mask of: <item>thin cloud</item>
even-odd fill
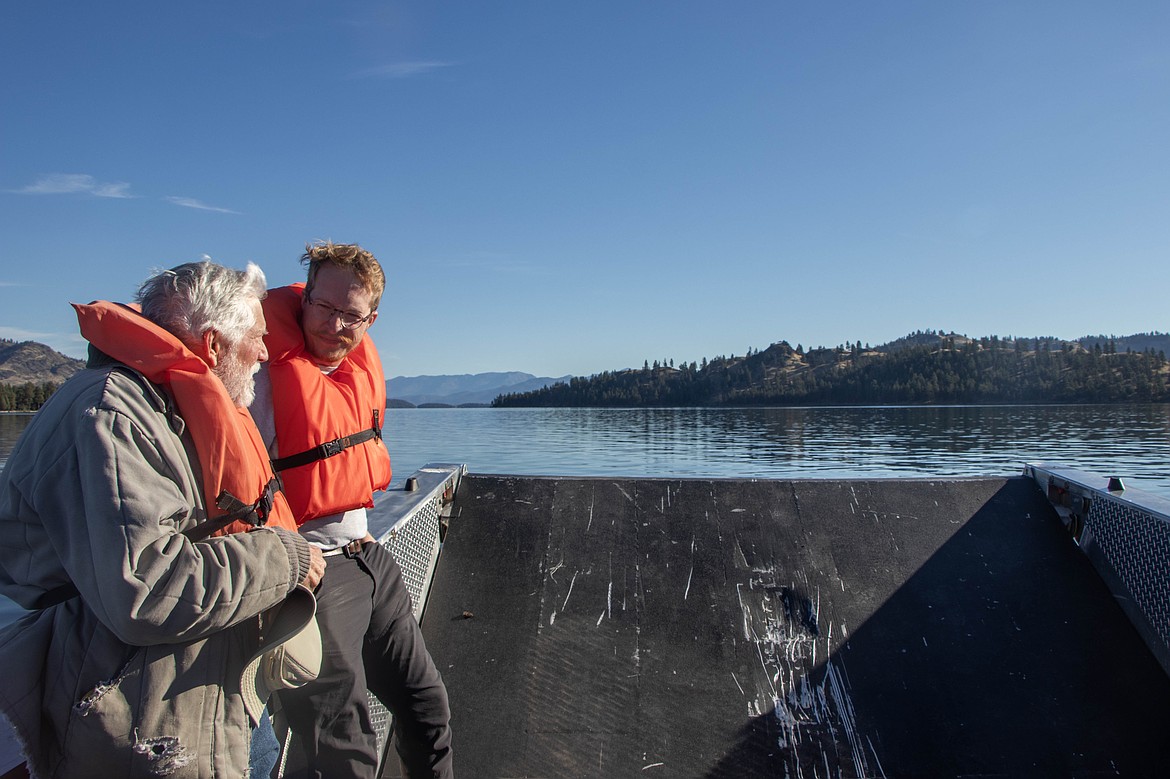
[[[14,327],[0,326],[0,337],[19,342],[24,341],[44,341],[41,340],[54,334],[44,332],[32,331]]]
[[[76,359],[85,359],[88,348],[87,342],[80,334],[33,331],[12,327],[0,326],[0,338],[6,338],[16,342],[33,341],[41,343],[56,351]]]
[[[129,193],[130,184],[126,182],[102,182],[87,174],[73,174],[55,173],[45,175],[25,187],[8,191],[17,194],[40,195],[80,194],[97,197],[126,199],[137,197]],[[242,212],[208,204],[194,198],[177,196],[163,197],[163,200],[182,207],[227,214],[238,214]]]
[[[409,61],[389,64],[366,69],[357,72],[352,75],[353,78],[368,78],[403,79],[425,74],[435,70],[453,66],[457,63],[441,61]]]
[[[46,195],[59,194],[88,194],[96,197],[111,198],[129,198],[133,197],[129,192],[129,182],[101,182],[87,174],[68,174],[56,173],[46,175],[29,185],[13,191],[20,194]]]
[[[187,197],[169,196],[164,199],[175,205],[183,207],[228,214],[239,214],[240,212],[230,209],[210,205],[196,199]]]

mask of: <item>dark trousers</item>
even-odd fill
[[[328,556],[325,574],[316,592],[323,645],[323,665],[317,680],[301,688],[280,693],[290,729],[301,739],[309,768],[307,776],[322,779],[349,777],[374,779],[377,765],[376,740],[366,693],[367,687],[392,713],[396,745],[406,778],[452,777],[452,764],[449,702],[442,679],[426,649],[398,563],[383,546],[368,542],[354,557]]]

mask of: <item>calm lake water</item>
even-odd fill
[[[1121,475],[1129,485],[1170,497],[1170,404],[1140,405],[674,409],[392,409],[387,416],[387,434],[397,486],[416,469],[429,462],[463,462],[473,472],[494,474],[685,477],[810,478],[1005,475],[1020,473],[1024,462],[1052,461],[1104,475]],[[0,414],[0,463],[1,467],[30,415]]]
[[[400,487],[405,478],[428,462],[464,462],[474,474],[754,478],[940,477],[1019,474],[1025,462],[1056,462],[1093,473],[1122,476],[1128,485],[1170,498],[1170,405],[1087,405],[1083,406],[906,407],[723,409],[431,409],[389,410],[386,434],[394,465],[394,487]],[[31,415],[0,414],[0,468]],[[14,604],[0,600],[0,625],[19,611]]]
[[[1089,471],[1125,477],[1129,485],[1170,497],[1170,405],[1153,405],[692,409],[418,409],[389,411],[387,438],[394,461],[396,483],[427,462],[465,462],[471,472],[502,474],[684,477],[817,478],[1006,475],[1019,474],[1025,462],[1052,461]]]

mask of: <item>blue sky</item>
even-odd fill
[[[555,376],[640,366],[644,360],[694,361],[784,341],[808,346],[886,342],[920,328],[974,335],[1059,336],[1170,330],[1170,4],[1163,2],[409,2],[46,2],[0,3],[5,52],[0,90],[0,336],[43,341],[75,357],[84,352],[68,302],[127,298],[150,271],[207,256],[228,265],[261,264],[273,285],[299,280],[304,242],[322,238],[363,243],[383,261],[390,283],[373,333],[390,376],[515,371]]]

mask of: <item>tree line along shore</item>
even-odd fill
[[[25,382],[18,384],[0,383],[0,412],[24,412],[37,410],[60,385],[54,382]]]
[[[607,372],[528,392],[499,396],[493,407],[629,407],[652,406],[982,404],[1170,402],[1170,369],[1163,349],[1120,350],[1116,341],[1096,342],[1090,347],[1054,339],[974,339],[939,335],[928,342],[900,344],[897,348],[867,348],[859,343],[807,350],[781,342],[761,351],[676,366],[670,361],[647,363],[641,369]]]

